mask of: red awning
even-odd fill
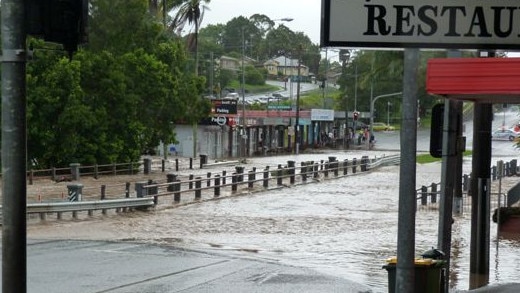
[[[428,62],[426,84],[427,92],[430,94],[442,95],[452,99],[466,100],[485,103],[520,103],[520,58],[447,58],[443,59],[430,59]]]

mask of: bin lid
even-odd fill
[[[439,265],[444,263],[444,261],[440,260],[431,259],[425,258],[415,258],[414,260],[414,264],[417,266],[428,266]],[[394,256],[387,259],[386,261],[388,265],[396,265],[397,263],[397,257]]]

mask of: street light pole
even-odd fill
[[[376,96],[373,100],[371,95],[370,112],[370,134],[374,133],[373,132],[373,125],[374,121],[373,117],[374,107],[375,101],[376,101],[381,98],[385,97],[389,97],[393,96],[402,95],[402,92],[397,92],[395,93],[387,94]]]

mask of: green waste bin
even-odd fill
[[[445,261],[441,260],[427,259],[415,259],[415,285],[414,292],[429,293],[439,293],[443,292],[442,276],[444,267]],[[382,267],[388,271],[388,293],[395,293],[396,277],[396,267],[397,263],[394,257],[386,261],[388,264]]]

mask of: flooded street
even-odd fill
[[[177,246],[182,248],[217,252],[274,261],[292,265],[308,267],[370,286],[374,292],[387,292],[387,271],[381,268],[387,257],[396,255],[398,207],[399,166],[379,168],[369,173],[316,183],[251,194],[152,212],[121,215],[71,223],[61,222],[46,226],[32,227],[29,236],[87,239],[122,240]],[[469,275],[470,215],[468,206],[464,215],[456,218],[453,227],[453,251],[451,279],[453,289],[468,290]],[[520,277],[520,255],[518,251],[520,244],[517,240],[500,240],[498,254],[496,250],[496,225],[491,222],[491,283],[517,281]],[[419,209],[416,215],[416,255],[437,246],[438,213],[436,209]],[[417,185],[425,185],[439,181],[441,163],[417,165]],[[281,156],[255,159],[256,164],[271,164],[273,159],[280,163]],[[326,157],[321,155],[301,155],[297,157],[300,161]],[[351,153],[333,153],[340,159],[361,156]],[[470,172],[470,159],[466,159],[464,164],[465,174]],[[282,159],[295,159],[289,156]]]
[[[391,166],[377,169],[371,172],[332,180],[249,194],[172,208],[166,208],[147,213],[143,212],[106,216],[96,216],[84,221],[58,222],[30,225],[29,238],[54,238],[132,241],[174,246],[194,250],[200,250],[261,259],[310,268],[370,286],[374,292],[387,292],[387,272],[382,268],[387,258],[397,254],[398,201],[399,195],[399,166]],[[517,282],[520,278],[520,239],[497,237],[497,225],[491,221],[490,274],[489,280],[491,284]],[[465,203],[464,214],[454,216],[450,281],[451,292],[469,289],[470,217],[470,203]],[[326,160],[328,156],[336,156],[338,160],[359,158],[363,155],[376,156],[397,154],[396,145],[398,133],[382,133],[377,135],[379,151],[356,151],[282,156],[250,159],[250,164],[256,166],[272,166],[292,160],[298,162],[312,160]],[[416,214],[416,256],[437,246],[438,212],[436,208],[419,208]],[[416,183],[418,187],[440,182],[441,162],[417,165]],[[508,161],[518,158],[518,150],[509,142],[493,142],[493,165],[499,160]],[[427,150],[429,141],[424,133],[419,133],[417,150]],[[471,173],[471,157],[466,157],[463,164],[464,174]],[[517,177],[506,179],[502,192],[517,182]],[[496,201],[498,190],[492,188],[492,202]]]

